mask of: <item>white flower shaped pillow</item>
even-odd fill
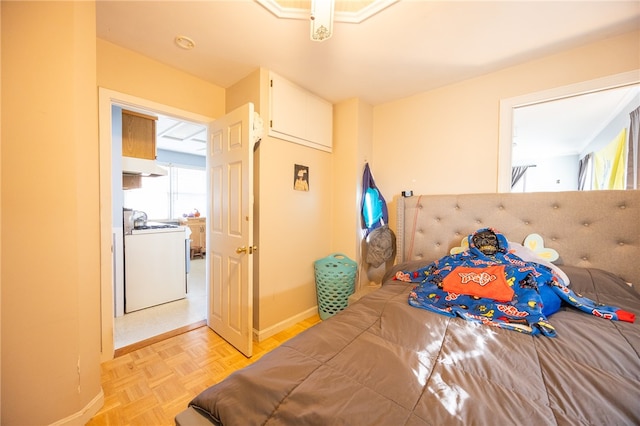
[[[553,262],[559,258],[559,255],[557,251],[553,249],[545,247],[543,239],[539,234],[534,233],[527,236],[524,241],[523,245],[528,248],[532,251],[539,257],[549,262]]]
[[[460,246],[456,247],[454,247],[450,250],[450,254],[453,255],[461,253],[465,251],[469,248],[468,238],[466,237],[461,240],[461,242]]]
[[[544,247],[543,240],[538,234],[531,234],[525,238],[524,244],[509,242],[509,251],[515,254],[523,260],[537,263],[546,266],[551,269],[563,280],[565,285],[570,285],[570,280],[564,271],[556,265],[550,262],[557,260],[560,256],[556,250]]]

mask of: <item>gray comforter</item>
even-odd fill
[[[214,422],[226,425],[453,425],[457,424],[532,425],[625,425],[640,424],[640,324],[603,320],[567,307],[549,318],[559,334],[556,338],[536,337],[447,317],[409,306],[407,300],[410,285],[387,280],[383,286],[344,311],[286,342],[252,365],[234,373],[228,378],[204,391],[191,402],[190,407]],[[620,280],[602,271],[566,267],[573,289],[599,302],[618,306],[636,314],[640,314],[640,295]],[[176,418],[179,424],[188,424],[191,418],[184,413]],[[395,268],[409,269],[406,264]]]

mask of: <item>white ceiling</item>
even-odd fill
[[[156,132],[157,134],[156,145],[158,149],[180,152],[202,156],[206,156],[207,127],[202,125],[179,120],[168,116],[158,115],[158,119],[156,123]]]
[[[356,97],[374,106],[481,75],[600,39],[640,29],[640,1],[538,1],[504,0],[491,2],[479,1],[455,1],[401,0],[359,24],[334,22],[334,36],[323,42],[310,41],[308,20],[279,18],[254,0],[168,1],[97,0],[97,35],[101,38],[152,58],[225,88],[229,87],[259,67],[270,69],[333,103]],[[177,46],[174,39],[179,35],[190,37],[195,43],[195,49],[186,50]]]

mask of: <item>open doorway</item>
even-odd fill
[[[124,197],[119,173],[122,169],[120,162],[121,152],[111,141],[118,130],[112,126],[114,116],[119,108],[124,108],[147,112],[179,123],[190,123],[182,128],[202,126],[205,130],[202,143],[206,147],[207,136],[206,131],[207,125],[212,119],[158,103],[101,88],[99,94],[100,163],[101,191],[101,277],[102,361],[111,359],[116,348],[115,337],[116,302],[120,296],[118,292],[118,279],[123,275],[122,266],[117,260],[123,256],[121,249],[124,237],[122,208]],[[180,169],[175,163],[166,160],[167,153],[161,151],[168,151],[165,141],[158,140],[158,162],[176,170]],[[198,258],[190,271],[196,275],[206,276],[206,261]],[[177,151],[174,155],[184,157],[187,153]],[[188,247],[185,247],[185,261],[190,259],[186,257],[189,253]],[[157,315],[156,322],[160,322],[161,313]],[[168,129],[158,127],[160,132]],[[179,127],[172,124],[171,128],[175,129]],[[199,291],[206,291],[206,287]],[[204,317],[206,317],[206,303]],[[161,162],[164,156],[165,162]],[[206,295],[202,299],[206,301]]]
[[[131,274],[129,270],[130,263],[134,264],[149,261],[155,247],[142,247],[141,242],[158,241],[151,235],[129,235],[125,225],[124,250],[114,250],[115,262],[119,262],[118,252],[124,251],[125,257],[124,267],[125,287],[129,284],[126,277],[133,275],[149,286],[149,298],[157,301],[142,309],[132,310],[123,308],[124,303],[120,277],[116,276],[114,339],[116,351],[128,346],[186,327],[204,323],[207,315],[205,279],[206,271],[206,246],[203,242],[206,228],[207,195],[206,174],[206,149],[207,127],[199,124],[157,114],[156,129],[157,165],[167,171],[165,176],[141,177],[140,187],[121,189],[124,194],[122,204],[126,210],[144,212],[149,224],[158,224],[162,226],[172,226],[183,235],[183,253],[180,267],[184,267],[181,292],[187,291],[185,297],[160,303],[156,300],[158,287],[172,275],[173,271],[167,270],[159,281],[153,278],[162,267],[170,268],[171,258],[165,266],[153,262],[148,275],[140,273]],[[114,195],[121,190],[114,188],[113,204],[119,204],[120,198]],[[130,246],[136,250],[135,255],[130,252]],[[161,228],[156,232],[164,232],[166,228]]]

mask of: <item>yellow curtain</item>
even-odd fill
[[[604,148],[594,154],[594,163],[593,188],[602,190],[609,189],[625,189],[624,181],[625,175],[625,154],[626,128],[623,128],[621,132]]]

